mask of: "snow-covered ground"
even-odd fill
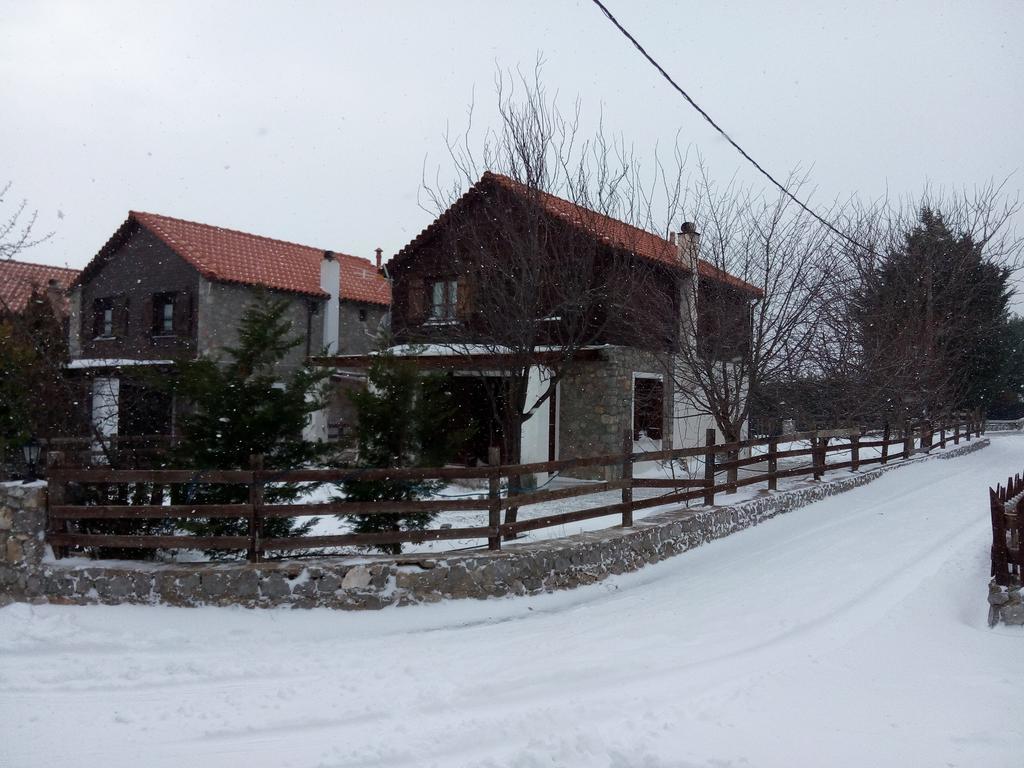
[[[989,531],[986,486],[1024,467],[1024,438],[1010,435],[967,457],[904,467],[862,488],[839,495],[659,564],[588,588],[531,598],[454,602],[368,613],[312,611],[13,605],[0,610],[0,766],[295,766],[299,767],[440,766],[585,766],[589,767],[777,766],[1020,766],[1024,749],[1020,704],[1024,683],[1024,632],[986,626]]]

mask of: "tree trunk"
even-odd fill
[[[521,439],[522,423],[520,414],[515,414],[515,418],[506,420],[504,435],[504,441],[507,458],[506,462],[512,464],[521,464]],[[510,498],[522,492],[523,475],[515,474],[508,477],[508,497]],[[518,514],[518,507],[510,506],[506,508],[505,519],[506,524],[516,523]],[[505,539],[510,540],[515,538],[515,534],[506,534]]]
[[[505,448],[505,462],[509,464],[519,464],[522,460],[522,433],[523,415],[527,392],[527,377],[516,377],[509,381],[508,394],[503,415],[503,441]],[[522,493],[523,476],[517,474],[508,476],[508,498]],[[516,523],[518,516],[518,507],[510,506],[505,510],[505,524]],[[505,540],[515,539],[515,534],[506,534]]]

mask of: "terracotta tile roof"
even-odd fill
[[[645,258],[676,268],[683,268],[678,257],[676,245],[670,241],[647,231],[591,210],[554,195],[537,191],[538,200],[550,213],[590,232],[604,242],[616,247],[625,249]],[[703,259],[698,259],[698,275],[728,284],[746,292],[762,295],[761,289],[716,267]],[[506,176],[488,171],[460,200],[466,200],[470,194],[486,183],[496,183],[517,194],[525,194],[527,189],[524,185]],[[444,217],[444,214],[397,254],[400,256],[423,240]]]
[[[0,311],[20,312],[26,307],[34,288],[40,292],[45,292],[52,279],[63,295],[78,275],[79,270],[6,259],[0,261]],[[64,295],[63,310],[67,313],[67,299]]]
[[[327,297],[320,287],[320,264],[325,250],[223,228],[150,213],[132,211],[124,225],[100,252],[100,256],[121,241],[125,227],[135,223],[144,227],[166,244],[209,280],[257,286],[320,297]],[[390,305],[390,282],[366,259],[335,252],[340,268],[341,298],[345,300]]]

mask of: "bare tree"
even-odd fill
[[[829,231],[781,194],[771,199],[732,182],[720,187],[714,183],[702,165],[688,202],[693,217],[702,230],[694,257],[697,279],[686,283],[686,301],[681,317],[683,340],[671,366],[676,387],[694,414],[710,417],[727,442],[740,441],[750,413],[750,394],[772,380],[788,379],[805,369],[819,331],[821,300],[833,278],[834,249]],[[792,190],[805,186],[805,179],[792,175],[787,182]]]
[[[869,204],[854,203],[845,210],[845,227],[864,248],[843,245],[835,266],[838,278],[825,302],[814,354],[816,377],[829,384],[832,408],[868,423],[940,416],[952,410],[983,407],[1000,377],[1009,295],[1020,267],[1024,243],[1011,226],[1020,209],[1019,199],[1005,195],[1005,183],[990,182],[980,187],[948,193],[927,189],[918,197],[893,201],[885,199]]]
[[[658,207],[668,222],[676,215],[681,195],[681,171],[672,177],[659,162],[645,185],[632,152],[621,140],[608,139],[601,128],[590,138],[580,136],[580,104],[565,116],[540,83],[540,61],[530,77],[497,75],[498,129],[487,132],[478,153],[468,131],[456,139],[448,136],[448,148],[457,179],[453,185],[423,182],[429,205],[438,215],[440,237],[432,246],[457,268],[458,278],[444,296],[429,296],[437,322],[420,325],[421,340],[443,345],[452,353],[487,360],[486,369],[475,368],[484,385],[507,462],[522,460],[522,427],[552,398],[560,382],[587,348],[599,344],[619,344],[660,349],[674,344],[679,330],[665,328],[651,318],[673,313],[678,298],[674,291],[675,251],[665,239],[649,234]],[[677,149],[674,160],[680,170],[684,159]],[[515,508],[507,514],[507,522],[515,522]],[[437,309],[450,303],[452,312]]]
[[[672,295],[665,289],[669,267],[635,255],[643,250],[643,238],[669,245],[645,231],[654,216],[654,200],[658,200],[670,217],[677,210],[682,186],[658,165],[651,184],[642,188],[635,158],[622,142],[610,140],[601,131],[587,140],[579,136],[579,103],[571,116],[564,116],[543,88],[539,63],[531,78],[519,75],[513,88],[500,72],[497,79],[499,128],[485,136],[479,160],[467,135],[447,141],[458,180],[454,186],[424,183],[429,203],[445,224],[441,251],[454,257],[458,267],[457,325],[438,323],[431,341],[445,345],[455,354],[492,356],[485,380],[496,421],[501,424],[504,454],[511,461],[519,460],[521,428],[552,395],[563,374],[586,347],[599,343],[633,343],[645,337],[644,346],[662,346],[671,340],[652,337],[649,318],[656,310],[671,311]],[[541,366],[544,385],[528,398],[530,374]]]

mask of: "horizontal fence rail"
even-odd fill
[[[779,479],[807,476],[817,480],[828,470],[847,469],[856,471],[873,464],[886,464],[981,435],[982,420],[962,418],[948,423],[923,423],[869,434],[858,428],[809,431],[729,443],[717,443],[715,430],[707,430],[703,446],[635,452],[631,432],[624,435],[621,453],[502,466],[496,449],[490,449],[491,466],[427,468],[326,468],[281,470],[264,468],[262,456],[253,456],[247,469],[210,470],[86,468],[69,466],[62,451],[48,454],[49,501],[47,539],[59,559],[72,549],[176,549],[244,551],[250,561],[259,561],[268,554],[353,546],[374,546],[452,540],[486,540],[488,549],[500,550],[502,541],[523,533],[617,514],[623,526],[632,526],[634,511],[691,502],[713,505],[718,495],[761,483],[770,491],[777,490]],[[405,501],[332,501],[324,503],[266,503],[266,488],[285,483],[341,483],[352,481],[485,480],[485,486],[462,497]],[[321,515],[393,515],[396,531],[277,537],[264,535],[266,521]],[[82,531],[82,524],[152,521],[175,523],[197,520],[235,520],[246,535],[159,534]],[[182,504],[180,492],[175,503],[164,503],[165,493],[174,486],[196,487],[207,485],[245,487],[244,501],[221,504]],[[604,468],[605,479],[561,488],[519,489],[522,477],[584,468]],[[398,529],[398,521],[415,515],[454,511],[486,514],[486,524],[422,529]],[[518,519],[515,513],[521,507],[618,491],[613,504],[602,498],[595,506]],[[638,463],[671,462],[698,458],[704,467],[697,473],[680,473],[679,477],[635,477]],[[1000,562],[1019,568],[1019,527],[1014,527],[1006,547],[999,550]],[[118,503],[85,503],[81,491],[88,487],[117,491]],[[995,498],[1005,506],[1011,486],[1024,496],[1024,483],[1019,479],[993,492],[993,526],[996,530]],[[661,489],[664,493],[633,498],[635,489]],[[829,463],[830,454],[849,452],[849,460]],[[133,483],[135,504],[128,503]],[[879,455],[864,455],[863,451],[876,449]]]

